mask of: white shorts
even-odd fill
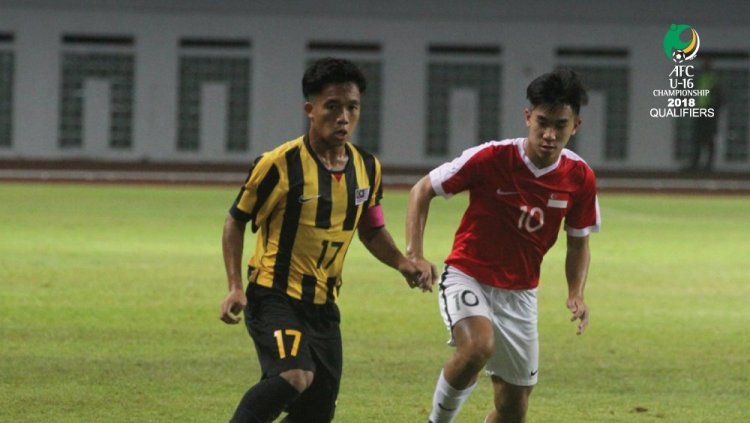
[[[447,265],[439,286],[439,306],[444,321],[451,334],[450,344],[455,345],[452,335],[452,328],[458,321],[471,316],[485,316],[492,324],[494,331],[495,352],[486,365],[485,370],[487,374],[497,376],[509,383],[520,386],[531,386],[537,384],[539,348],[537,324],[537,304],[536,289],[526,290],[507,290],[482,284],[475,279],[453,267]]]

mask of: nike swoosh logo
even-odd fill
[[[517,192],[507,192],[500,190],[502,189],[497,189],[496,193],[499,195],[509,195],[520,194]]]
[[[300,203],[304,203],[317,198],[321,197],[321,195],[314,195],[316,196],[306,197],[300,196],[298,200],[299,200]]]
[[[458,408],[452,408],[452,409],[444,407],[441,403],[438,403],[439,408],[440,408],[445,411],[454,411]]]
[[[531,374],[532,377],[536,375],[538,372],[538,370],[534,370],[536,371],[532,371]]]

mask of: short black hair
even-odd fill
[[[355,64],[348,60],[329,57],[317,60],[308,67],[305,72],[302,80],[303,96],[307,99],[320,93],[326,85],[331,84],[348,83],[350,82],[356,84],[361,94],[364,94],[366,87],[366,80],[362,72]]]
[[[527,98],[533,107],[541,105],[553,107],[557,107],[565,105],[570,105],[574,113],[578,116],[581,106],[587,104],[588,100],[588,95],[577,73],[568,68],[558,68],[552,72],[541,75],[532,81],[527,88]]]

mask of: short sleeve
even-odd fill
[[[383,196],[382,177],[382,170],[381,165],[379,160],[373,156],[374,160],[374,182],[372,187],[373,193],[371,197],[367,208],[372,207],[379,205],[381,200]]]
[[[380,161],[372,154],[357,146],[354,146],[363,160],[366,174],[370,187],[366,203],[367,209],[379,205],[383,196],[382,177],[382,170]]]
[[[585,168],[584,180],[581,189],[574,193],[572,198],[573,202],[572,206],[566,217],[565,228],[568,235],[576,237],[583,237],[588,236],[591,232],[600,232],[601,220],[600,212],[596,190],[596,181],[594,173],[587,165]]]
[[[270,157],[264,155],[257,158],[252,165],[246,180],[230,210],[230,214],[236,219],[244,222],[253,221],[252,231],[255,232],[272,210],[279,197],[279,182],[280,176],[278,168]]]
[[[433,189],[437,194],[447,198],[460,192],[471,189],[480,184],[482,180],[482,176],[485,162],[492,157],[492,143],[487,143],[465,150],[461,155],[450,162],[445,163],[432,170],[429,174],[430,179]]]

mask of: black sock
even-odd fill
[[[289,405],[301,394],[281,376],[275,376],[270,378],[262,380],[247,391],[241,400],[230,423],[262,423],[271,422]]]

